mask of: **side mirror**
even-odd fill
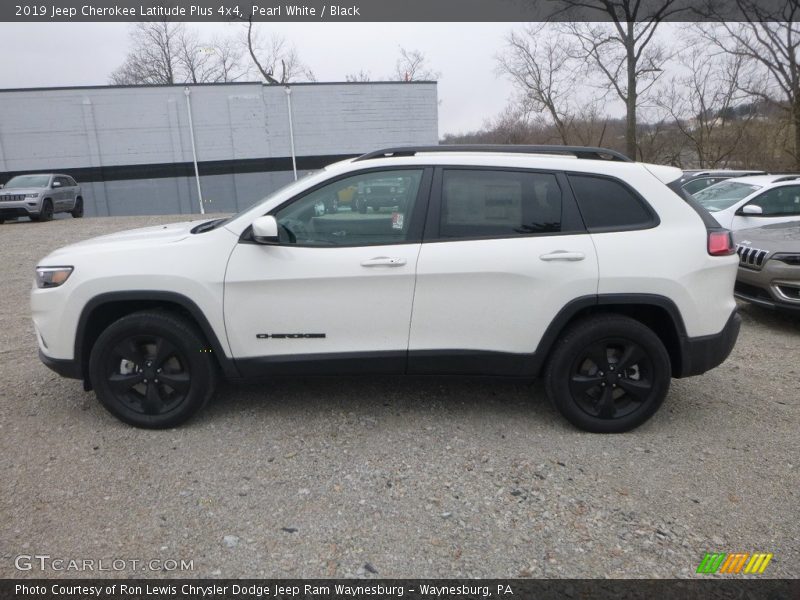
[[[62,187],[62,184],[60,182],[56,181],[52,183],[52,188],[57,188]]]
[[[278,224],[274,216],[269,215],[256,218],[252,224],[253,239],[256,243],[263,244],[275,244],[279,243],[278,230]]]
[[[741,214],[746,215],[762,215],[763,211],[762,207],[752,204],[748,204],[741,209]]]

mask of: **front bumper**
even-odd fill
[[[39,349],[39,357],[42,363],[60,376],[75,379],[83,379],[83,375],[81,371],[80,366],[76,361],[68,359],[56,359],[48,356]]]
[[[734,293],[735,297],[766,308],[796,311],[800,311],[800,267],[790,265],[771,259],[766,261],[761,270],[757,270],[739,267]]]
[[[27,217],[38,214],[39,210],[39,206],[38,202],[16,202],[0,202],[0,218],[7,219],[21,217]]]
[[[741,322],[741,317],[735,309],[730,316],[722,331],[717,334],[692,338],[686,337],[681,340],[681,364],[679,373],[675,374],[676,377],[686,377],[701,374],[716,367],[724,362],[732,351],[739,334]]]

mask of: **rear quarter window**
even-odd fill
[[[651,228],[658,225],[658,219],[653,211],[638,194],[622,182],[611,178],[579,174],[569,174],[568,178],[587,229],[591,232],[622,231]]]

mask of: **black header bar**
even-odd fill
[[[611,16],[599,8],[605,3],[598,0],[343,0],[333,3],[328,0],[301,0],[285,2],[274,0],[3,0],[0,4],[0,22],[129,22],[163,20],[206,22],[220,22],[252,19],[259,22],[528,22],[554,21],[611,21]],[[653,18],[675,22],[698,21],[784,21],[792,19],[791,5],[797,0],[618,0],[617,5],[639,6],[633,20],[646,21]],[[619,8],[618,20],[626,21],[624,11]]]

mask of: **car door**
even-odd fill
[[[247,230],[229,259],[225,280],[224,301],[225,324],[231,349],[244,376],[253,376],[280,373],[323,373],[370,372],[400,373],[405,370],[416,267],[432,170],[414,169],[370,169],[317,186],[271,211],[279,223],[280,243],[265,246],[251,241]],[[334,212],[325,208],[343,190],[367,186],[384,178],[402,176],[410,183],[409,200],[404,206],[386,207],[376,212],[360,213],[352,203],[350,209],[339,208]]]
[[[739,208],[734,214],[731,229],[738,230],[800,219],[800,185],[780,185],[767,190],[758,195]],[[762,214],[745,214],[745,206],[758,206],[762,209]]]
[[[457,167],[436,169],[428,218],[417,267],[417,279],[409,346],[409,373],[457,373],[519,375],[531,372],[535,351],[546,329],[563,307],[576,298],[593,296],[597,293],[598,277],[597,259],[591,237],[585,232],[564,175],[541,171]]]

